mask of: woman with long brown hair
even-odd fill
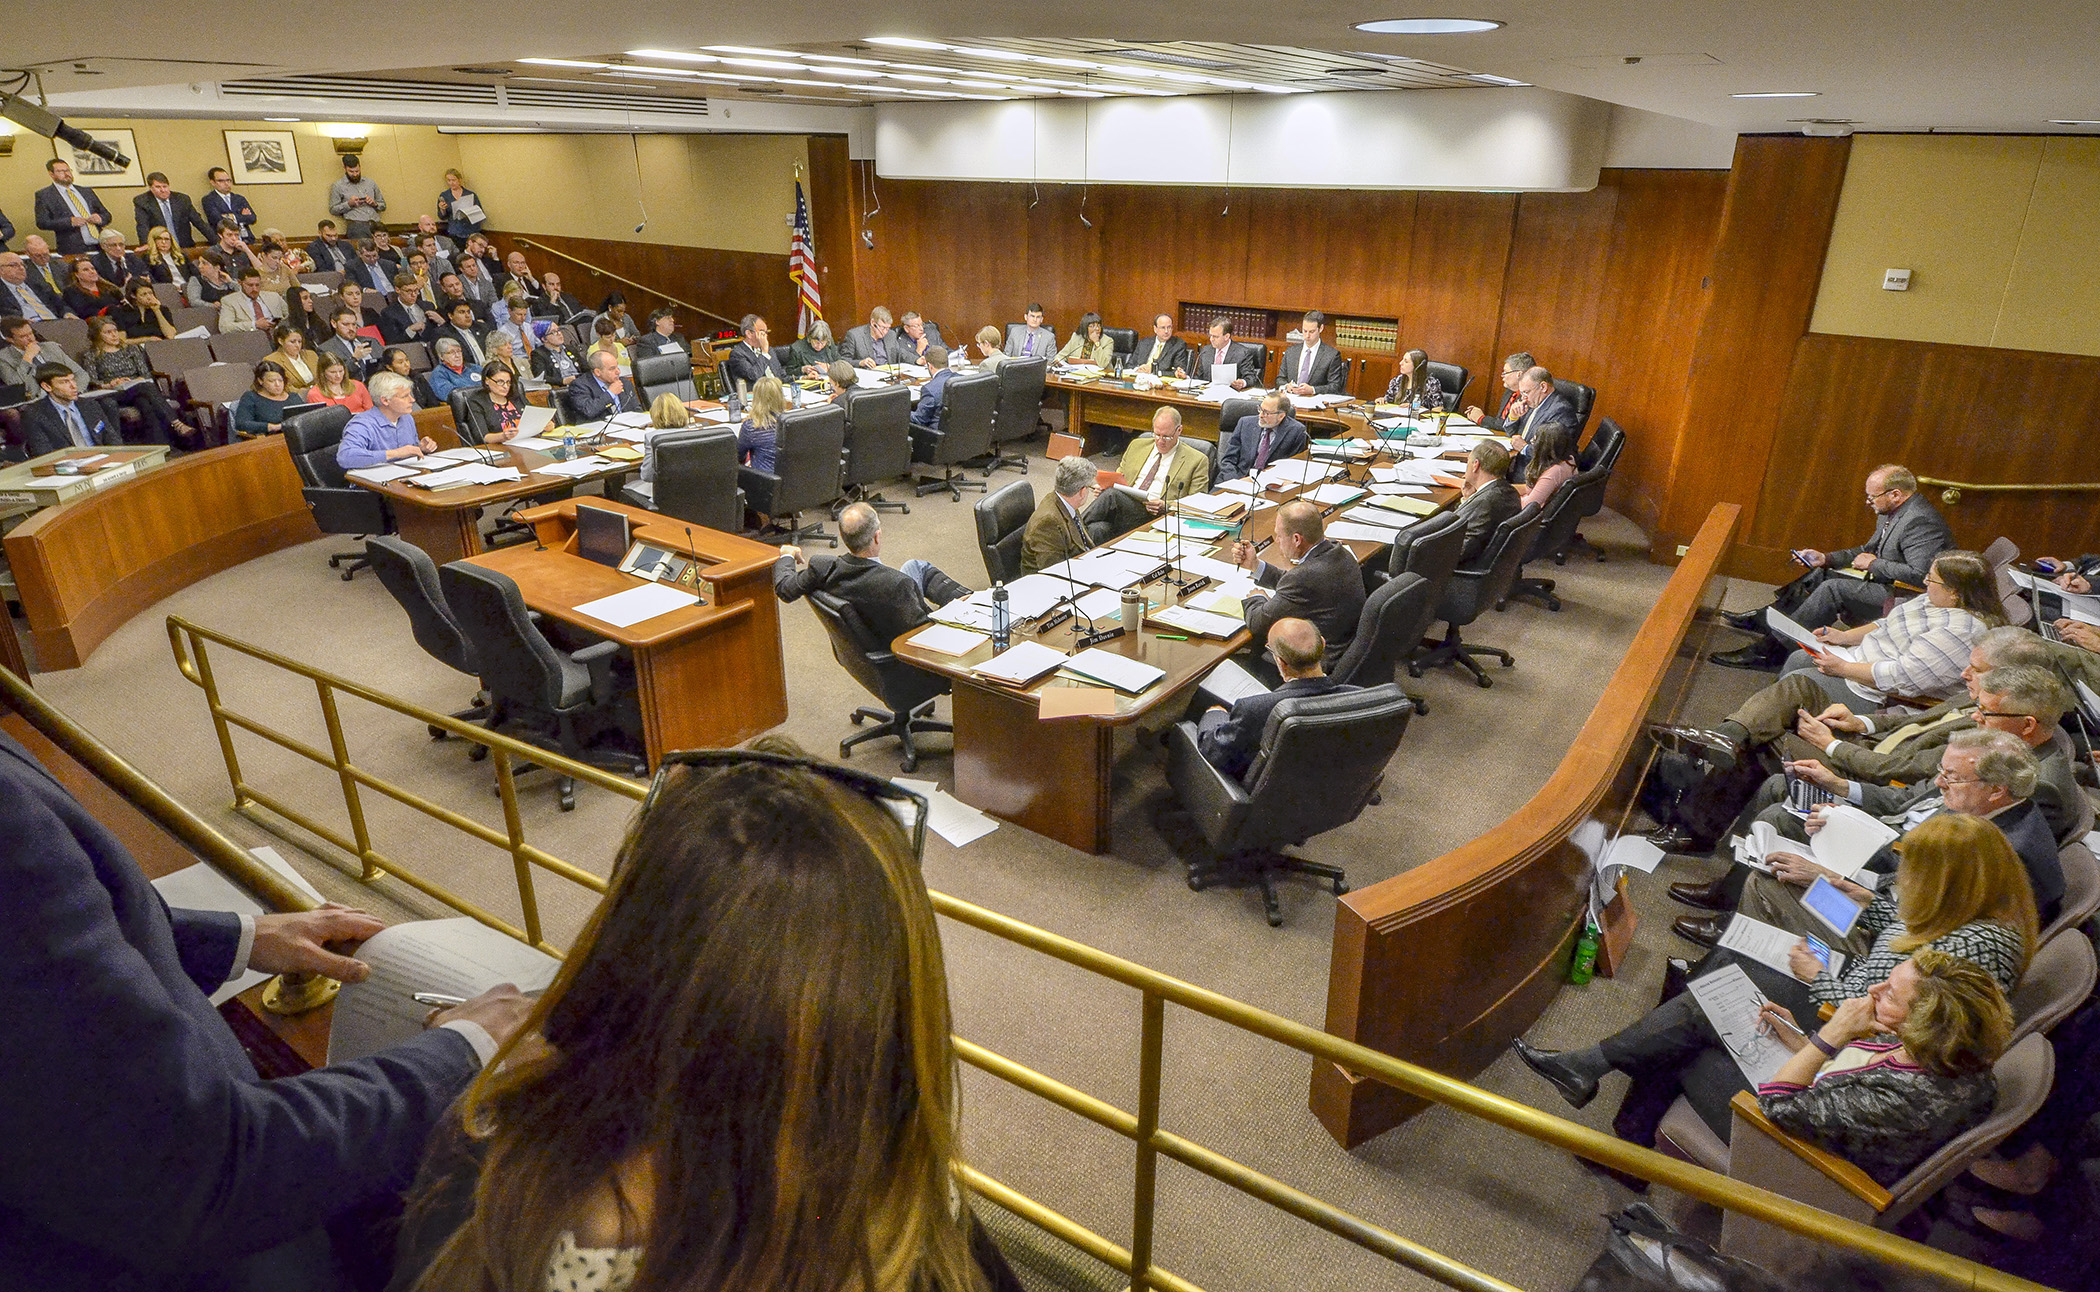
[[[1410,349],[1401,356],[1396,375],[1390,383],[1383,402],[1398,405],[1418,403],[1425,412],[1443,409],[1443,392],[1440,379],[1428,371],[1428,357],[1422,349]]]
[[[913,846],[923,841],[925,801],[878,778],[804,757],[786,742],[762,741],[755,749],[669,756],[617,855],[608,892],[526,1025],[462,1098],[435,1142],[409,1210],[394,1287],[422,1292],[536,1292],[578,1286],[608,1292],[702,1288],[805,1292],[962,1292],[1017,1284],[957,1199],[957,1080],[940,940]],[[916,824],[908,835],[889,803],[904,805]]]

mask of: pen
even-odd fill
[[[440,1009],[456,1007],[466,1003],[465,998],[447,994],[431,992],[414,992],[412,996],[413,1002]]]
[[[1157,634],[1158,640],[1185,641],[1189,640],[1188,636],[1183,635],[1163,634]]]

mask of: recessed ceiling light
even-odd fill
[[[286,123],[296,123],[301,121],[301,118],[291,117],[264,117],[265,122]]]
[[[868,37],[867,43],[877,45],[930,50],[945,50],[950,47],[942,43],[902,37]]]
[[[2064,126],[2100,126],[2100,119],[2051,119],[2048,124]]]
[[[1820,92],[1795,92],[1748,92],[1734,93],[1729,96],[1738,99],[1785,99],[1818,97]]]
[[[1422,35],[1479,33],[1497,29],[1505,25],[1500,21],[1480,19],[1438,17],[1370,21],[1354,24],[1354,29],[1373,34]]]

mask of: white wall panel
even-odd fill
[[[1737,135],[1730,129],[1620,105],[1612,105],[1603,166],[1617,168],[1668,169],[1731,169]]]

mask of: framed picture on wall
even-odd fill
[[[53,141],[55,156],[70,163],[78,184],[89,187],[141,187],[145,186],[144,173],[132,129],[95,129],[84,131],[94,140],[112,145],[132,162],[128,167],[120,167],[110,161],[57,140]]]
[[[294,133],[288,130],[224,130],[230,170],[236,186],[275,184],[300,184],[302,180]]]

